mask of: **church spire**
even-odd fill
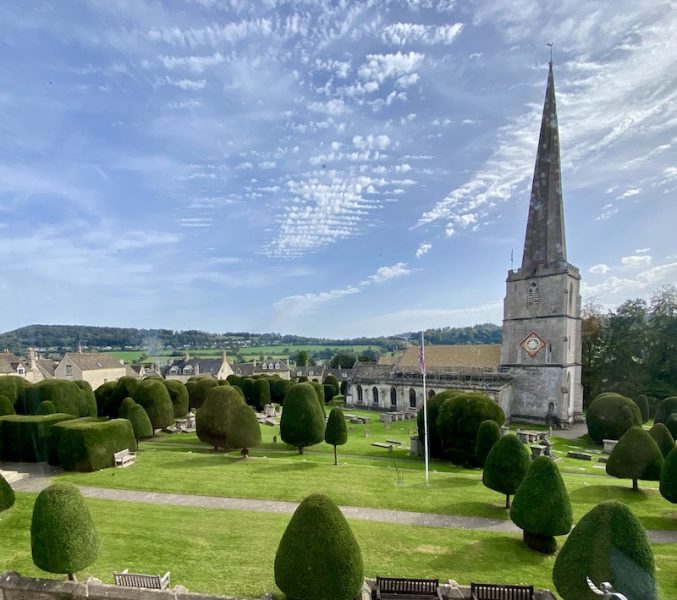
[[[558,128],[552,62],[550,62],[546,93],[533,179],[528,219],[521,271],[533,271],[540,268],[561,265],[567,263],[562,200],[561,175]]]

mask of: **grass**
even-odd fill
[[[125,569],[152,574],[171,570],[171,585],[183,585],[192,591],[260,597],[265,591],[281,595],[274,582],[274,558],[280,538],[289,520],[289,515],[220,510],[86,499],[93,516],[101,541],[101,552],[96,562],[77,575],[82,580],[92,575],[108,583],[112,582],[112,572]],[[538,554],[526,548],[517,535],[477,531],[438,529],[416,526],[385,524],[362,521],[349,521],[362,550],[366,576],[428,577],[443,580],[451,578],[466,584],[472,581],[499,581],[507,583],[532,583],[537,586],[553,589],[551,574],[555,558]],[[66,579],[43,571],[33,566],[30,547],[30,520],[35,494],[19,493],[14,507],[2,514],[0,522],[0,570],[16,570],[27,576]],[[664,599],[677,597],[677,553],[674,545],[654,545],[658,579]]]

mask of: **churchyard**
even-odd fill
[[[363,424],[350,424],[347,443],[339,448],[339,466],[333,465],[333,448],[324,442],[307,448],[303,455],[281,441],[279,427],[262,426],[262,443],[243,460],[238,452],[216,451],[199,441],[194,433],[160,434],[140,444],[136,464],[124,469],[105,469],[89,473],[66,472],[55,479],[98,488],[299,502],[311,493],[325,493],[339,505],[509,520],[502,495],[483,486],[480,469],[464,469],[436,459],[431,462],[430,487],[425,487],[423,461],[408,455],[409,439],[416,429],[416,421],[380,422],[378,412],[347,410],[351,414],[370,420]],[[88,503],[102,542],[98,560],[77,575],[82,579],[90,575],[111,582],[113,572],[126,568],[143,573],[172,572],[172,582],[194,591],[259,597],[268,591],[281,595],[275,585],[273,563],[278,543],[292,515],[88,498]],[[454,579],[462,583],[479,580],[509,583],[529,583],[552,590],[553,556],[536,553],[525,546],[519,533],[415,526],[404,523],[354,520],[349,522],[362,550],[365,575]],[[647,529],[677,530],[677,509],[658,494],[657,482],[642,481],[640,492],[632,492],[629,481],[611,478],[596,461],[601,449],[585,437],[575,440],[556,437],[552,438],[554,453],[562,458],[571,448],[593,453],[596,459],[589,462],[564,457],[558,464],[571,500],[575,522],[601,501],[615,499],[629,506]],[[0,570],[16,570],[25,575],[53,577],[32,565],[30,541],[30,517],[36,493],[18,493],[16,505],[0,517]],[[677,544],[652,544],[662,598],[677,598]],[[371,445],[389,440],[401,441],[390,450]]]

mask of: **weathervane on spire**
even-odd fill
[[[552,68],[553,60],[553,43],[551,42],[549,42],[545,45],[549,46],[550,50],[550,59],[549,64]]]

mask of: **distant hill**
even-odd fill
[[[342,340],[278,334],[274,333],[259,334],[247,332],[210,333],[196,330],[176,331],[168,329],[145,329],[67,325],[30,325],[0,334],[0,350],[8,349],[16,353],[23,353],[27,347],[43,348],[54,353],[75,350],[81,345],[87,349],[110,350],[141,349],[150,352],[163,349],[222,348],[233,350],[246,346],[278,345],[282,346],[299,344],[325,346],[371,345],[387,352],[402,347],[402,337],[408,338],[415,344],[418,333],[410,333],[395,337],[366,337]],[[426,342],[432,344],[482,344],[501,343],[501,328],[492,324],[483,324],[470,327],[426,330]]]

